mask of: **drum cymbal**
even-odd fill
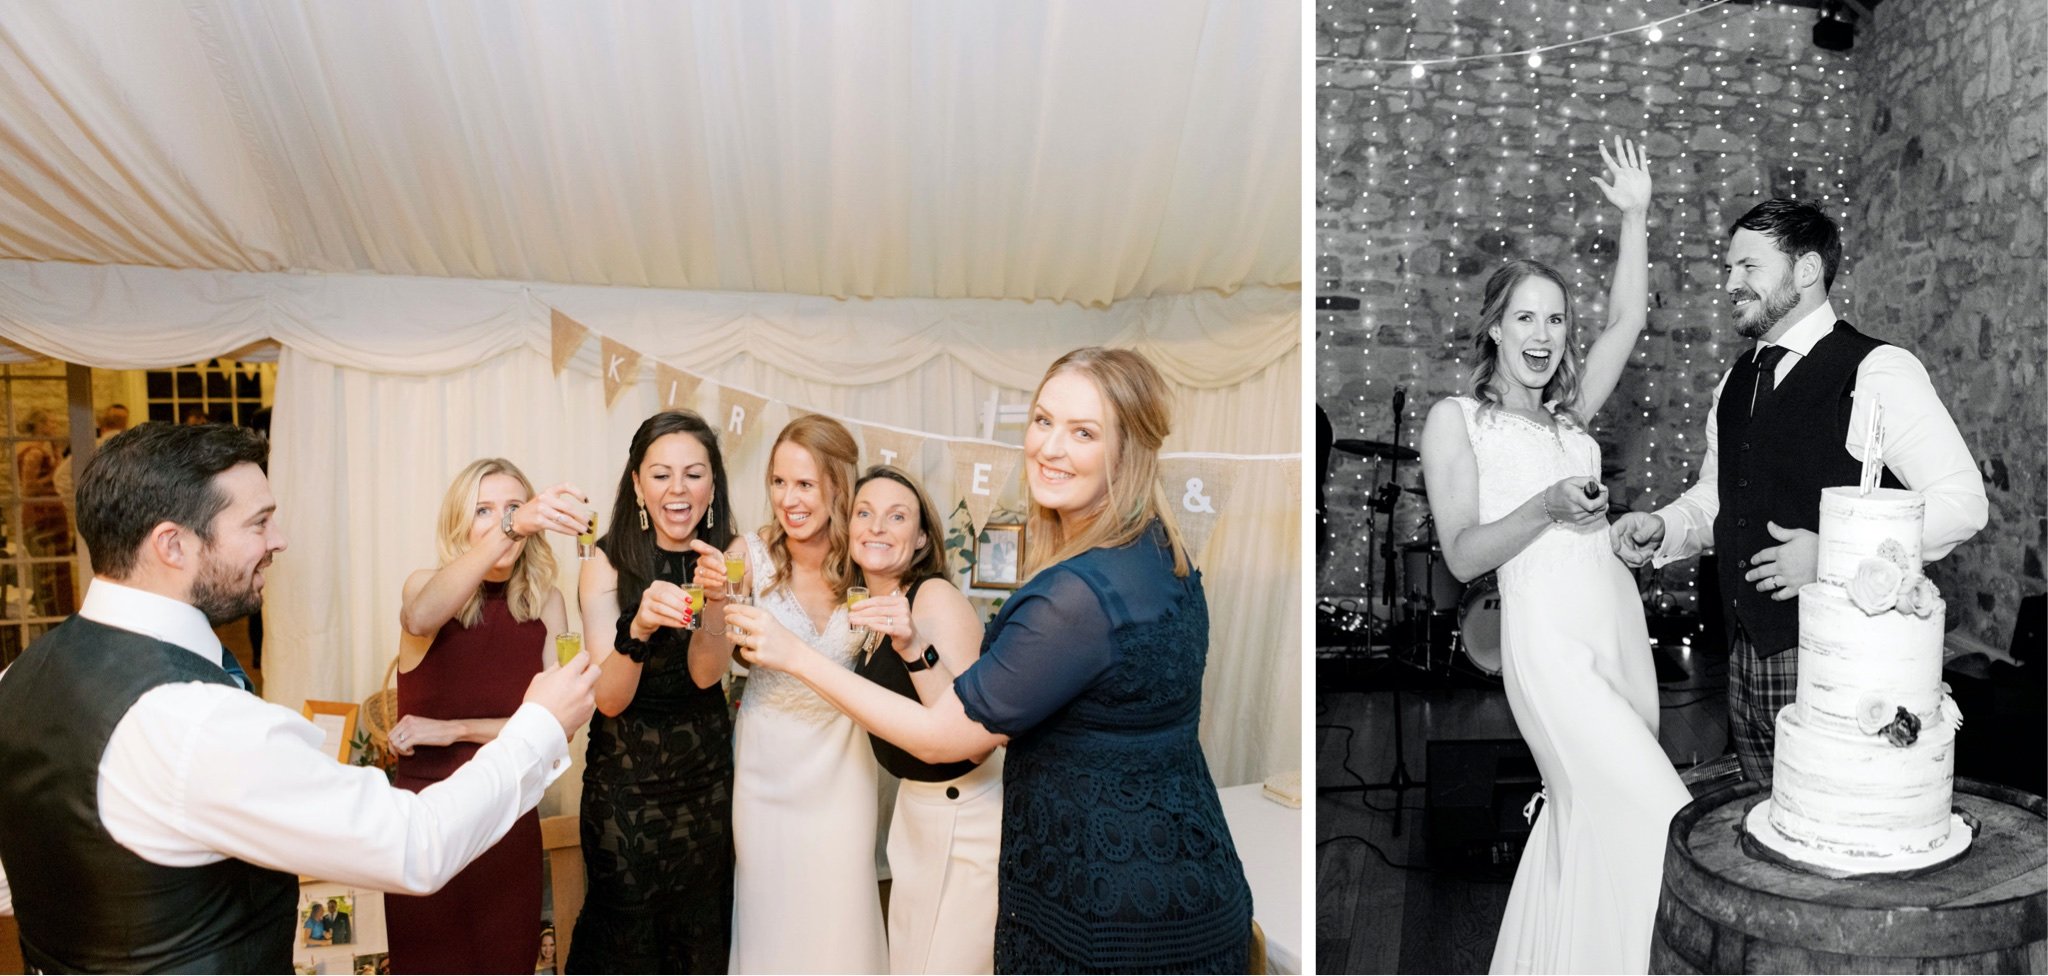
[[[1363,457],[1383,458],[1400,461],[1419,459],[1419,454],[1416,450],[1401,445],[1385,442],[1361,439],[1339,439],[1332,442],[1332,447],[1337,450]]]

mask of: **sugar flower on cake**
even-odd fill
[[[1903,748],[1913,745],[1917,740],[1922,725],[1919,717],[1903,706],[1896,708],[1896,717],[1883,730],[1884,735],[1893,746]]]
[[[1943,611],[1943,606],[1938,590],[1929,578],[1923,575],[1916,575],[1901,585],[1897,599],[1897,607],[1900,611],[1925,619]]]
[[[1950,685],[1945,681],[1940,684],[1941,695],[1938,707],[1939,713],[1945,722],[1958,731],[1962,728],[1963,717],[1959,707],[1953,698]]]
[[[1879,734],[1892,719],[1892,706],[1882,698],[1874,695],[1866,695],[1858,701],[1855,712],[1855,717],[1859,728],[1863,733],[1872,735]]]
[[[1897,603],[1899,590],[1905,574],[1894,562],[1880,558],[1864,558],[1859,564],[1855,576],[1850,580],[1847,589],[1852,602],[1866,614],[1873,615],[1887,611]]]
[[[1916,575],[1919,568],[1901,543],[1895,539],[1887,538],[1878,547],[1876,551],[1877,557],[1893,564],[1906,576]]]

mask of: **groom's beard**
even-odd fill
[[[1764,336],[1779,324],[1799,303],[1800,297],[1788,276],[1780,285],[1769,294],[1761,297],[1759,305],[1746,313],[1738,313],[1738,333],[1745,338],[1754,339]],[[1754,292],[1746,292],[1733,297],[1757,297]]]

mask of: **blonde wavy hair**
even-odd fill
[[[859,448],[851,433],[837,421],[819,414],[809,414],[787,423],[771,446],[769,466],[763,482],[770,494],[771,517],[760,535],[770,554],[774,569],[773,589],[789,586],[791,561],[784,529],[772,513],[775,504],[772,485],[774,452],[786,442],[807,449],[819,469],[825,496],[829,549],[823,568],[825,580],[837,598],[843,598],[855,575],[850,553],[850,526]]]
[[[532,483],[512,462],[501,458],[485,458],[470,463],[457,475],[444,496],[438,522],[438,545],[440,565],[445,567],[471,549],[470,533],[482,480],[491,475],[505,475],[519,482],[529,501],[535,492]],[[515,620],[522,622],[538,619],[555,584],[557,569],[552,549],[544,540],[528,539],[515,560],[507,587],[507,602]],[[480,619],[483,599],[481,587],[465,603],[457,617],[465,628],[474,627]]]
[[[1171,429],[1171,392],[1166,380],[1144,356],[1131,350],[1085,347],[1065,354],[1049,368],[1033,395],[1034,406],[1046,383],[1061,373],[1072,372],[1088,379],[1100,393],[1107,409],[1104,434],[1110,460],[1106,468],[1107,490],[1102,504],[1078,526],[1067,525],[1059,514],[1030,500],[1027,517],[1025,570],[1027,575],[1092,549],[1122,547],[1140,538],[1156,518],[1163,527],[1173,554],[1175,576],[1186,577],[1189,571],[1188,555],[1163,485],[1159,481],[1158,451]]]

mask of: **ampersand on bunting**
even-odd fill
[[[1199,478],[1189,478],[1186,483],[1186,492],[1183,497],[1182,502],[1184,509],[1191,513],[1200,513],[1215,514],[1210,498],[1203,494],[1203,480]]]

